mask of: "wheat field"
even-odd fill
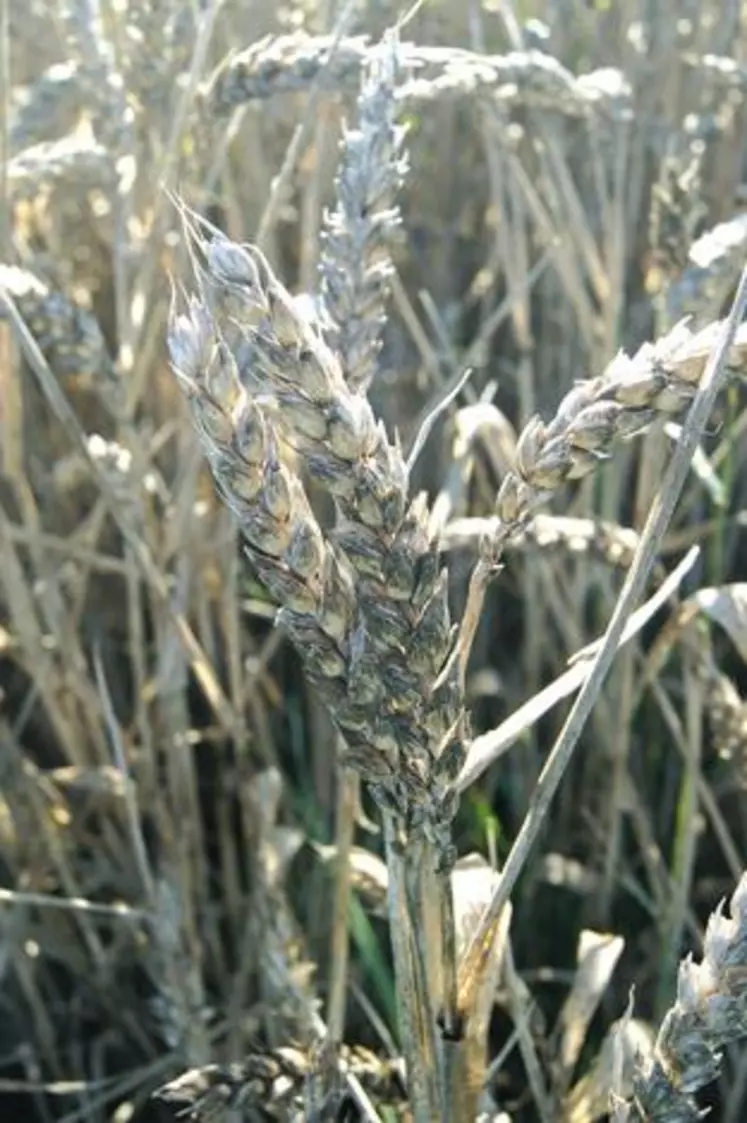
[[[36,1123],[268,1123],[630,1123],[739,1122],[747,1117],[747,281],[747,9],[735,0],[419,0],[0,0],[0,1119]]]

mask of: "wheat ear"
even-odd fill
[[[433,848],[442,883],[447,881],[453,856],[450,825],[458,800],[453,783],[464,761],[465,721],[460,678],[447,669],[453,637],[448,614],[446,580],[427,529],[427,506],[422,496],[409,503],[407,471],[400,450],[375,420],[366,399],[348,388],[337,357],[301,314],[258,251],[237,246],[220,237],[205,241],[193,239],[204,264],[196,268],[200,296],[190,299],[187,312],[173,318],[170,334],[171,359],[191,402],[195,421],[221,493],[238,518],[254,567],[282,608],[279,616],[304,657],[309,679],[319,690],[347,744],[345,759],[367,780],[402,846],[413,833]],[[299,477],[289,469],[287,446],[291,444],[310,473],[334,498],[340,516],[334,544],[321,533]],[[456,985],[449,888],[444,905],[445,959],[451,964],[444,985],[453,1003]]]
[[[462,662],[466,663],[480,614],[486,588],[507,544],[521,534],[534,512],[566,482],[585,477],[611,457],[617,444],[647,430],[656,421],[682,412],[695,396],[708,358],[723,326],[717,321],[694,333],[684,320],[655,342],[643,345],[632,357],[620,352],[601,376],[579,382],[563,398],[553,419],[545,424],[538,415],[530,419],[519,438],[514,469],[505,476],[497,497],[494,516],[482,539],[481,559],[473,572],[459,643]],[[740,325],[729,353],[728,370],[732,375],[742,373],[747,365],[747,324]]]
[[[704,1117],[693,1097],[719,1074],[722,1047],[747,1035],[747,873],[741,879],[731,899],[728,916],[722,905],[710,916],[705,935],[702,961],[698,965],[690,956],[680,964],[676,1002],[665,1015],[651,1056],[638,1062],[633,1082],[634,1092],[631,1102],[615,1104],[613,1115],[614,1123],[695,1123]]]

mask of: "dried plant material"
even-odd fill
[[[702,54],[686,51],[683,56],[683,61],[690,67],[701,71],[710,82],[728,89],[743,90],[747,87],[747,69],[737,61],[725,55],[710,52]]]
[[[0,469],[11,478],[21,478],[23,466],[24,399],[19,358],[9,324],[2,322],[0,326],[0,400],[3,404],[0,408]]]
[[[577,965],[572,986],[563,1004],[556,1028],[559,1039],[556,1062],[562,1088],[568,1086],[585,1041],[589,1025],[610,983],[612,974],[624,949],[624,941],[621,937],[585,930],[580,933],[577,952]]]
[[[650,1056],[654,1045],[654,1034],[648,1024],[638,1019],[627,1016],[611,1026],[589,1071],[580,1078],[564,1100],[562,1110],[564,1123],[592,1123],[608,1116],[610,1105],[610,1091],[617,1086],[619,1096],[627,1097],[632,1094],[635,1069],[641,1058]]]
[[[102,13],[98,6],[85,0],[63,0],[60,13],[66,33],[68,48],[80,63],[76,78],[84,93],[87,108],[92,117],[96,135],[115,151],[127,151],[131,137],[132,116],[122,79],[116,68],[116,53],[106,35]]]
[[[197,31],[198,13],[178,0],[162,0],[158,3],[148,0],[137,0],[130,3],[118,13],[123,25],[119,41],[121,48],[121,66],[132,100],[136,100],[139,113],[150,116],[155,113],[166,115],[173,109],[171,103],[175,82],[181,84],[189,66]]]
[[[726,488],[702,446],[700,446],[693,457],[691,463],[691,469],[694,476],[701,484],[709,496],[714,505],[723,509],[728,506],[728,496]],[[664,431],[675,445],[682,437],[682,428],[679,424],[670,421],[664,424]]]
[[[470,484],[473,477],[478,451],[483,453],[495,469],[498,478],[502,479],[514,463],[516,446],[516,434],[513,426],[505,415],[491,403],[481,402],[458,409],[452,421],[451,456],[446,479],[433,505],[430,521],[430,530],[441,535],[441,549],[450,549],[451,528],[465,510],[468,502]],[[457,530],[454,545],[459,544]],[[461,389],[460,380],[455,387]]]
[[[460,954],[466,948],[474,921],[486,904],[500,875],[479,853],[471,853],[458,859],[452,875],[454,885],[455,923],[457,935],[457,949]]]
[[[738,335],[747,304],[747,266],[742,274],[728,318],[721,327],[709,350],[687,419],[683,440],[674,454],[649,514],[635,558],[618,599],[601,645],[594,657],[590,675],[584,682],[538,780],[526,816],[503,868],[501,881],[473,936],[470,946],[460,965],[460,987],[480,976],[484,935],[493,928],[506,905],[540,831],[543,818],[564,775],[599,692],[654,564],[656,555],[687,477],[690,459],[704,430],[717,396],[728,378],[728,357]]]
[[[480,402],[459,409],[454,419],[453,458],[458,461],[462,460],[477,443],[495,466],[500,478],[508,472],[515,459],[517,435],[514,427],[504,413],[492,403]]]
[[[714,588],[703,588],[688,600],[711,620],[723,628],[736,647],[743,661],[747,664],[747,584],[737,583],[731,585]]]
[[[375,854],[361,847],[352,847],[348,856],[350,872],[351,887],[360,897],[365,905],[377,914],[385,913],[388,887],[388,877],[386,864]],[[323,861],[333,864],[338,856],[335,846],[323,846],[318,843],[315,847]]]
[[[261,998],[266,1008],[264,1020],[266,1033],[274,1045],[291,1039],[309,1046],[317,1040],[317,999],[314,983],[315,968],[308,956],[304,938],[288,898],[286,882],[289,865],[303,841],[301,833],[277,823],[283,780],[277,769],[268,769],[258,775],[242,794],[244,804],[255,826],[253,855],[254,887],[244,935],[246,953],[251,947],[257,962]]]
[[[283,1047],[266,1054],[256,1054],[242,1062],[225,1066],[211,1065],[189,1071],[158,1090],[158,1098],[177,1106],[181,1117],[205,1123],[229,1123],[237,1111],[251,1123],[266,1119],[301,1122],[305,1117],[304,1104],[304,1088],[310,1072],[309,1060],[304,1053],[291,1047]]]
[[[105,806],[115,806],[123,798],[126,781],[120,770],[113,766],[105,765],[97,768],[91,767],[82,768],[74,766],[63,767],[50,770],[49,777],[59,787],[66,792],[67,798],[74,798]]]
[[[481,543],[481,562],[473,571],[458,643],[461,666],[464,673],[476,632],[488,582],[508,542],[520,534],[533,512],[567,481],[584,478],[610,457],[615,444],[641,434],[656,420],[678,412],[698,395],[700,383],[713,349],[728,336],[728,353],[724,354],[722,368],[725,377],[742,370],[747,359],[747,324],[741,323],[742,282],[729,321],[711,324],[694,335],[683,321],[654,344],[646,344],[631,358],[620,352],[600,377],[580,382],[562,400],[553,420],[547,425],[537,414],[531,418],[518,439],[515,468],[503,480],[495,504],[495,517]]]
[[[273,1119],[281,1123],[303,1123],[307,1120],[339,1119],[352,1106],[350,1097],[343,1088],[336,1091],[310,1115],[306,1113],[317,1075],[315,1058],[295,1047],[285,1046],[269,1052],[254,1053],[242,1061],[223,1066],[213,1065],[189,1071],[158,1090],[157,1097],[178,1108],[180,1117],[204,1123],[228,1123],[238,1113],[246,1123],[267,1123]],[[344,1048],[340,1057],[340,1066],[343,1073],[357,1082],[391,1113],[404,1107],[397,1065],[382,1060],[363,1048],[352,1049]]]
[[[545,855],[538,863],[538,878],[547,882],[550,886],[563,888],[582,896],[588,896],[599,889],[600,878],[598,873],[593,869],[573,859],[561,854],[553,852]]]
[[[458,781],[461,791],[468,787],[546,713],[560,701],[579,689],[588,674],[589,664],[601,641],[597,640],[572,656],[572,666],[552,683],[515,711],[497,727],[474,738],[470,746],[466,763]],[[626,628],[621,643],[625,643],[640,631],[677,589],[696,562],[699,551],[694,547],[646,603],[632,615]]]
[[[702,201],[702,178],[701,174],[705,145],[701,142],[689,146],[687,151],[671,153],[663,160],[658,183],[653,185],[650,217],[649,221],[652,265],[657,275],[656,283],[649,275],[648,284],[652,288],[668,280],[676,280],[685,268],[694,238],[707,210]]]
[[[672,1111],[693,1085],[670,1044],[652,1060],[644,1027],[626,1017],[617,1054],[604,1017],[621,1001],[616,937],[585,952],[553,1042],[513,964],[505,899],[514,904],[516,961],[543,969],[540,901],[517,875],[525,842],[540,821],[550,854],[535,873],[555,886],[564,934],[579,907],[635,936],[627,966],[659,982],[661,940],[687,915],[683,871],[698,846],[692,908],[720,881],[721,855],[739,879],[740,790],[746,753],[742,686],[718,668],[698,601],[685,599],[647,658],[624,657],[564,809],[548,808],[557,752],[535,780],[561,701],[588,681],[591,646],[563,671],[564,653],[581,648],[640,551],[678,553],[707,538],[717,594],[740,577],[742,390],[729,394],[730,427],[714,457],[689,446],[694,427],[671,420],[696,394],[713,320],[724,313],[744,258],[744,32],[737,7],[704,0],[698,21],[607,5],[548,5],[541,24],[518,4],[360,4],[144,1],[0,0],[0,319],[3,475],[0,479],[0,1000],[0,1115],[139,1117],[154,1086],[187,1069],[157,1113],[205,1119],[429,1123],[587,1123],[607,1117],[610,1087],[629,1099],[633,1070],[661,1063]],[[681,529],[660,540],[639,531],[658,473],[655,438],[591,482],[619,442],[658,419],[680,466],[691,457]],[[373,914],[370,932],[359,909],[346,965],[348,898],[297,872],[331,821],[333,792],[348,787],[350,814],[333,850]],[[698,749],[707,717],[715,792],[689,760],[683,782],[699,795],[706,830],[667,798],[681,771],[665,737],[650,751],[648,704],[659,706],[678,749]],[[709,1007],[727,1004],[709,969],[683,1019],[719,1050]],[[509,550],[513,564],[455,635],[475,554],[486,585]],[[500,765],[454,827],[458,792],[522,734],[528,749]],[[622,633],[625,641],[680,591],[693,552]],[[165,355],[168,269],[176,276],[171,344],[190,404],[186,410]],[[500,874],[476,856],[458,861],[455,841],[496,842],[502,858],[516,836]],[[166,228],[174,185],[214,226],[182,208],[188,238]],[[499,972],[514,1024],[505,1039],[492,1007]],[[466,760],[465,681],[482,731]],[[737,1119],[742,1089],[727,1066],[718,1090]],[[456,961],[475,935],[484,969],[458,972]],[[327,144],[339,115],[345,121],[336,169]],[[724,969],[739,1018],[741,965]],[[384,937],[387,919],[395,961],[367,955]],[[387,863],[358,842],[383,830]],[[320,291],[290,295],[278,278],[309,288],[318,261]],[[625,345],[602,378],[573,384]],[[380,1041],[389,1061],[351,1045],[362,1038]],[[373,823],[354,813],[360,776]],[[677,909],[669,909],[668,855],[673,856]],[[701,1057],[695,1035],[683,1045],[688,1065]],[[334,778],[342,739],[349,772]],[[658,343],[636,350],[654,322]],[[614,784],[599,775],[614,755]]]
[[[186,1065],[200,1065],[206,1063],[210,1056],[205,1013],[207,1006],[197,942],[191,938],[190,927],[175,871],[164,871],[155,884],[154,914],[150,934],[146,963],[155,991],[149,1001],[150,1010],[159,1030],[169,1047],[180,1055]]]
[[[281,605],[279,616],[305,662],[307,677],[318,689],[347,745],[342,761],[365,779],[396,833],[432,847],[441,907],[443,1004],[447,1021],[456,1019],[456,971],[450,874],[455,856],[450,827],[459,802],[454,783],[464,761],[466,722],[460,666],[453,657],[446,577],[429,531],[426,497],[408,498],[408,474],[398,442],[392,443],[363,396],[348,389],[340,357],[313,330],[257,248],[243,248],[217,235],[206,241],[196,226],[188,224],[197,296],[189,298],[186,314],[173,316],[169,339],[173,366],[192,407],[195,422],[221,493],[239,522],[255,570]],[[419,1035],[408,1033],[408,1063],[417,1118],[424,1121],[436,1104],[427,1038],[434,1032],[431,1024]],[[338,516],[333,545],[315,521],[305,490],[286,454],[288,445],[303,458],[304,467],[334,502]],[[425,962],[418,969],[404,945],[395,956],[399,985],[412,968],[427,987]],[[409,1001],[419,1008],[426,999],[424,992]],[[419,878],[423,861],[412,874]]]
[[[511,918],[511,909],[507,907],[483,948],[484,961],[482,974],[474,991],[460,993],[459,1009],[467,1013],[467,1020],[457,1045],[443,1040],[441,1047],[445,1054],[453,1053],[451,1077],[455,1118],[475,1119],[485,1077],[485,1046],[499,980],[504,964]],[[468,945],[475,927],[493,895],[500,876],[478,853],[459,859],[452,876],[457,947],[460,960]]]
[[[595,557],[609,565],[624,567],[629,565],[637,547],[639,536],[633,529],[593,520],[537,513],[508,544],[508,551],[526,552],[533,549],[544,550],[560,549],[575,554]],[[491,524],[489,518],[467,517],[453,519],[445,527],[441,537],[442,548],[446,550],[468,547],[476,548],[485,534],[490,532]]]

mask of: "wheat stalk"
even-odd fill
[[[376,373],[392,266],[388,246],[400,217],[395,197],[404,177],[406,160],[402,153],[405,131],[396,122],[395,94],[399,75],[399,43],[396,34],[389,34],[370,58],[356,107],[355,121],[343,130],[334,210],[326,215],[320,271],[320,302],[327,341],[334,347],[351,391],[365,393]],[[338,777],[336,829],[339,847],[336,875],[335,917],[332,929],[331,953],[332,977],[329,991],[328,1024],[332,1041],[342,1041],[347,977],[350,854],[355,828],[355,810],[359,801],[359,776],[347,768]],[[404,964],[404,954],[397,955],[398,963]]]

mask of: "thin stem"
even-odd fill
[[[7,262],[12,261],[12,236],[9,182],[10,144],[10,92],[11,88],[10,59],[9,0],[0,0],[0,257]]]
[[[153,298],[155,287],[160,278],[160,238],[167,213],[166,204],[169,198],[168,190],[171,186],[182,154],[182,143],[188,123],[188,115],[193,103],[200,77],[204,71],[217,17],[223,0],[212,0],[202,13],[184,86],[180,88],[180,94],[169,132],[158,167],[153,172],[153,181],[162,188],[155,197],[150,227],[147,253],[132,286],[132,299],[146,308],[151,306],[155,309],[157,305]],[[132,332],[131,340],[132,356],[142,356],[144,339],[150,318],[144,316],[138,330]],[[137,363],[133,370],[133,380],[139,382]]]
[[[432,937],[429,931],[425,909],[425,895],[429,889],[427,859],[430,853],[422,839],[410,839],[402,853],[404,869],[405,889],[410,926],[411,950],[414,983],[416,989],[418,1016],[421,1023],[421,1031],[428,1052],[435,1060],[435,1037],[436,1013],[433,998],[433,973],[430,968],[430,941]],[[436,1071],[434,1067],[430,1075],[436,1089]],[[434,1099],[442,1101],[442,1096],[436,1095]]]
[[[9,324],[0,324],[0,436],[2,447],[0,467],[9,477],[20,478],[23,473],[23,398],[21,389],[19,364]],[[10,88],[11,90],[9,32],[9,0],[0,0],[0,260],[10,263],[14,260],[9,183],[10,143]]]
[[[451,869],[438,870],[436,881],[439,895],[439,914],[441,933],[441,979],[442,985],[441,1036],[439,1053],[442,1103],[442,1123],[458,1123],[464,1116],[464,1123],[472,1123],[464,1114],[465,1102],[464,1089],[458,1086],[458,1050],[469,1046],[462,1038],[458,999],[457,972],[457,952],[453,887]]]
[[[408,1092],[414,1123],[432,1123],[439,1118],[438,1096],[434,1081],[436,1069],[430,1028],[423,1025],[424,1010],[421,1005],[416,971],[413,958],[413,935],[408,898],[404,857],[404,840],[392,815],[384,813],[384,826],[389,883],[388,892],[389,924],[394,960],[400,1033],[407,1071]]]
[[[336,829],[335,889],[331,941],[331,976],[327,1012],[327,1022],[330,1041],[337,1045],[343,1041],[344,1029],[349,949],[348,918],[350,895],[350,855],[353,843],[355,820],[360,782],[358,775],[350,770],[338,769]]]
[[[459,1026],[458,994],[456,962],[457,958],[453,889],[450,869],[438,872],[437,879],[442,942],[442,981],[443,993],[442,1004],[443,1034],[445,1038],[453,1038],[458,1034]]]
[[[661,948],[659,959],[656,1011],[657,1019],[663,1017],[670,1002],[672,992],[676,986],[678,953],[686,926],[686,919],[691,890],[699,831],[699,782],[701,775],[703,710],[703,685],[696,673],[694,656],[685,648],[684,687],[686,712],[685,738],[681,745],[685,752],[675,819],[671,858],[672,892],[660,932]]]
[[[562,700],[577,690],[591,672],[591,659],[601,643],[601,638],[574,655],[568,669],[541,691],[517,709],[497,727],[475,738],[471,745],[465,765],[457,781],[457,787],[460,792],[465,791],[521,737],[525,731]],[[700,550],[694,545],[644,605],[632,614],[622,634],[620,647],[631,641],[676,592],[697,561]]]
[[[466,604],[461,623],[456,648],[460,662],[462,682],[465,682],[467,666],[481,616],[484,600],[489,583],[495,572],[495,567],[487,563],[484,559],[480,558],[475,565],[472,572],[468,588]]]
[[[266,250],[269,237],[275,226],[280,207],[284,200],[295,168],[312,127],[318,120],[322,91],[322,79],[334,58],[336,50],[345,33],[353,7],[353,3],[348,3],[339,16],[332,38],[332,42],[328,58],[317,76],[303,118],[297,126],[286,151],[280,171],[273,179],[270,196],[264,208],[255,237],[256,245]]]

